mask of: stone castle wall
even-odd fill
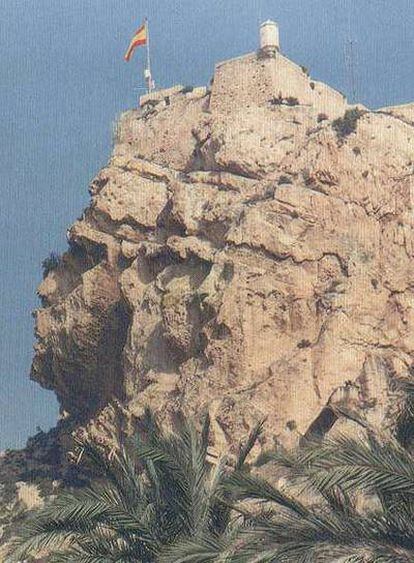
[[[218,109],[224,113],[243,108],[254,106],[265,107],[275,98],[280,97],[285,100],[295,97],[300,105],[312,106],[316,113],[324,113],[331,119],[342,116],[348,106],[346,99],[342,94],[321,82],[313,81],[302,68],[279,53],[272,57],[262,57],[254,52],[243,57],[223,62],[217,65],[215,72],[211,98],[211,106],[212,110]]]

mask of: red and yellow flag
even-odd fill
[[[127,61],[129,61],[136,47],[146,45],[148,36],[147,27],[147,21],[139,27],[139,28],[135,33],[132,38],[128,48],[123,58]]]

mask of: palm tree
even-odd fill
[[[272,456],[275,465],[289,470],[291,486],[278,487],[250,474],[233,474],[229,479],[235,498],[255,500],[265,507],[261,514],[250,516],[252,527],[241,531],[245,539],[230,561],[256,563],[260,562],[307,563],[313,562],[370,563],[408,563],[414,561],[414,458],[393,439],[382,442],[372,434],[367,441],[346,436],[326,440],[321,444],[309,445],[293,455],[277,453]],[[357,506],[362,494],[368,499],[368,508],[362,510]]]
[[[281,450],[268,454],[262,459],[262,463],[272,462],[276,477],[270,482],[249,472],[234,472],[227,479],[226,490],[242,519],[233,531],[233,537],[221,547],[206,537],[194,538],[174,547],[172,551],[180,549],[175,558],[165,559],[171,563],[201,563],[217,561],[232,563],[412,563],[414,559],[414,455],[412,451],[414,407],[414,384],[404,382],[398,386],[407,393],[405,409],[401,410],[396,422],[395,437],[379,435],[367,426],[365,438],[339,435],[335,438],[326,438],[317,443],[308,443],[292,454]],[[277,472],[284,474],[284,485],[275,485]]]
[[[168,546],[181,545],[186,539],[197,538],[200,543],[203,537],[211,549],[215,549],[214,556],[219,556],[232,541],[233,516],[231,511],[232,499],[225,487],[231,471],[243,472],[248,455],[260,434],[262,425],[258,424],[251,432],[246,443],[241,447],[232,468],[225,457],[210,464],[208,453],[210,425],[206,416],[199,434],[192,422],[181,417],[173,432],[167,433],[160,426],[151,411],[147,409],[143,421],[145,436],[135,436],[133,443],[120,444],[113,457],[88,439],[77,444],[82,448],[83,456],[95,469],[100,478],[95,480],[87,488],[73,492],[65,492],[32,516],[12,545],[9,561],[21,561],[26,557],[49,552],[48,561],[81,563],[134,562],[150,563],[168,555],[162,556]]]
[[[398,422],[397,439],[378,435],[368,428],[365,439],[347,436],[327,437],[317,444],[309,443],[291,454],[281,450],[266,455],[266,461],[285,474],[284,485],[275,478],[271,483],[248,469],[246,458],[261,431],[261,424],[255,428],[233,464],[224,458],[211,465],[207,453],[209,421],[205,421],[200,435],[190,421],[182,420],[173,434],[165,434],[148,410],[145,418],[146,438],[137,438],[132,455],[122,446],[113,461],[91,443],[83,443],[87,456],[105,476],[86,490],[60,496],[57,501],[35,515],[16,545],[17,560],[28,553],[46,548],[53,552],[53,561],[99,562],[226,563],[406,563],[414,562],[414,455],[409,451],[412,419],[408,409]],[[365,508],[360,506],[360,499],[365,499]]]

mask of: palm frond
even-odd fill
[[[277,451],[266,456],[290,476],[281,488],[250,473],[246,461],[262,430],[263,422],[256,425],[240,449],[233,468],[224,456],[214,466],[208,462],[207,450],[209,441],[210,421],[206,416],[199,433],[192,421],[181,416],[172,432],[164,431],[151,411],[145,410],[143,432],[134,439],[120,442],[113,457],[90,441],[83,444],[84,457],[102,477],[83,490],[62,494],[35,514],[20,531],[20,536],[14,543],[16,557],[9,561],[20,561],[28,554],[51,549],[54,562],[107,563],[112,562],[183,563],[327,563],[340,558],[343,563],[407,563],[414,560],[414,459],[394,439],[380,440],[370,432],[368,441],[342,436],[306,446],[295,452]],[[381,502],[367,517],[357,511],[353,496],[362,489],[374,493]]]
[[[241,444],[240,447],[235,466],[235,470],[241,470],[245,463],[248,456],[252,449],[255,445],[263,431],[265,420],[264,418],[263,420],[258,422],[251,430],[245,443]]]
[[[58,526],[53,530],[48,530],[42,533],[36,533],[29,537],[21,537],[13,538],[10,544],[8,559],[9,563],[19,562],[33,555],[46,551],[58,552],[69,547],[74,544],[81,535],[75,534],[71,531],[61,531]]]
[[[377,440],[371,439],[371,443],[345,436],[340,436],[332,440],[327,440],[320,446],[319,451],[313,453],[312,467],[313,471],[312,480],[319,489],[324,489],[339,485],[343,490],[356,489],[370,489],[389,494],[414,494],[414,458],[395,441],[390,440],[384,444],[380,444]]]
[[[228,485],[235,499],[240,500],[249,500],[253,499],[262,502],[266,502],[275,503],[282,507],[290,510],[299,516],[304,516],[309,513],[308,509],[299,501],[292,496],[285,493],[262,478],[238,472],[236,472],[228,477]]]
[[[162,553],[158,559],[158,563],[217,563],[220,561],[229,561],[229,558],[233,551],[233,538],[230,539],[212,535],[195,536],[191,538],[186,538],[171,546]]]

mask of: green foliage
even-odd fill
[[[405,403],[404,408],[400,409],[396,423],[397,433],[397,438],[404,448],[411,448],[414,443],[414,382],[411,380],[401,380],[395,379],[393,382],[394,390],[404,393]],[[411,369],[412,376],[414,376],[414,365]]]
[[[278,185],[287,184],[293,184],[293,181],[291,177],[286,175],[281,175],[278,180]]]
[[[320,123],[329,119],[327,115],[328,114],[323,113],[319,113],[317,118],[317,122]]]
[[[290,96],[288,97],[287,97],[285,101],[287,105],[292,106],[294,106],[299,105],[299,101],[298,98]]]
[[[240,448],[235,462],[223,457],[212,465],[208,462],[209,419],[205,420],[200,432],[187,420],[181,419],[173,433],[166,434],[148,410],[144,421],[145,439],[136,436],[131,452],[123,445],[111,460],[92,443],[80,443],[86,457],[104,477],[90,487],[76,493],[66,493],[35,515],[16,544],[13,561],[46,547],[53,552],[52,561],[195,563],[328,563],[339,560],[343,563],[409,563],[414,561],[414,456],[395,439],[376,435],[368,429],[366,439],[343,436],[325,439],[317,444],[308,443],[297,451],[289,452],[279,449],[262,457],[260,465],[271,462],[273,468],[285,476],[284,485],[274,484],[249,471],[245,460],[261,433],[263,425],[258,425]],[[397,382],[408,394],[406,423],[412,422],[414,387],[411,383]],[[365,508],[361,508],[360,500],[365,500]]]
[[[339,139],[343,140],[350,135],[356,131],[358,122],[360,118],[364,115],[363,111],[357,108],[353,108],[346,111],[343,118],[339,118],[333,121],[332,126],[336,132]]]
[[[280,92],[279,94],[276,98],[276,96],[272,97],[269,101],[271,105],[282,105],[284,101],[284,99]]]
[[[182,558],[172,561],[211,561],[231,563],[330,563],[337,560],[343,563],[409,563],[414,561],[414,456],[392,437],[377,436],[369,429],[366,440],[345,436],[329,439],[317,444],[310,443],[295,452],[278,451],[267,454],[261,463],[272,461],[272,467],[286,475],[285,485],[281,487],[249,473],[236,471],[229,476],[228,487],[233,499],[237,501],[234,507],[242,515],[243,521],[222,544],[208,542],[208,538],[193,538],[182,552]],[[414,387],[410,382],[396,382],[407,394],[406,417],[403,424],[412,423]],[[365,500],[365,508],[361,508],[360,500]]]
[[[280,92],[277,97],[275,96],[268,101],[272,105],[283,105],[294,106],[299,105],[299,102],[298,98],[291,96],[284,98]]]
[[[41,264],[43,272],[43,278],[46,278],[49,273],[59,268],[62,263],[62,257],[58,254],[59,253],[51,252],[49,256],[44,259]]]
[[[231,471],[225,458],[213,465],[208,461],[209,419],[205,419],[200,434],[193,424],[181,417],[173,433],[165,433],[151,412],[147,409],[143,423],[145,437],[135,436],[134,440],[118,446],[117,452],[110,456],[91,441],[79,442],[83,458],[101,477],[89,487],[75,492],[66,492],[35,513],[14,544],[10,561],[17,561],[45,550],[51,551],[50,561],[93,562],[122,561],[126,562],[185,561],[178,558],[181,552],[199,550],[199,544],[214,557],[233,542],[229,531],[236,528],[235,518],[231,511],[233,498],[226,485]],[[237,471],[243,473],[247,456],[261,432],[260,424],[252,432],[245,445],[241,447],[234,465]],[[192,559],[187,561],[212,561],[216,559]]]
[[[239,541],[239,548],[230,561],[251,562],[330,562],[344,557],[341,561],[368,563],[408,563],[414,561],[414,457],[392,439],[380,440],[371,434],[368,441],[342,436],[315,445],[311,444],[293,454],[280,451],[268,456],[266,461],[270,461],[290,476],[291,487],[281,489],[251,475],[235,474],[230,479],[238,498],[255,499],[268,508],[267,512],[254,516],[250,528],[242,531],[245,541]],[[361,512],[356,501],[362,497],[366,498],[369,508]]]

